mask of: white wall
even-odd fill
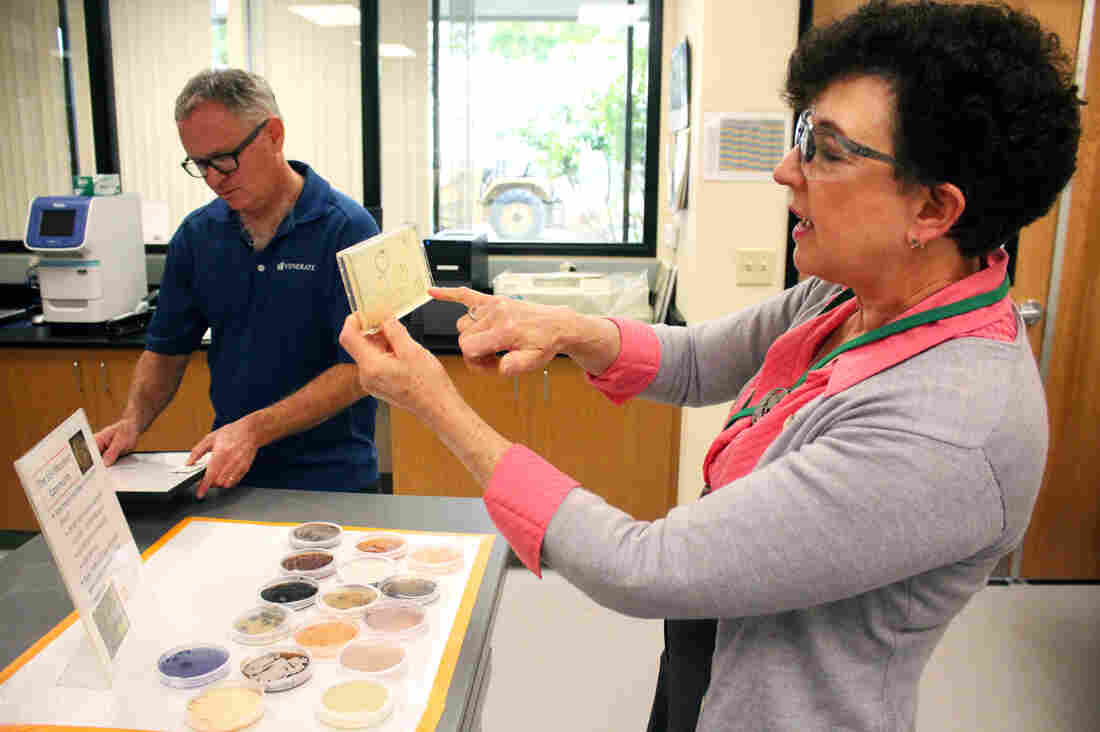
[[[746,0],[667,0],[665,7],[663,79],[668,79],[671,52],[686,37],[691,48],[691,163],[688,208],[683,212],[672,212],[667,203],[667,150],[662,151],[660,232],[662,239],[658,254],[679,264],[676,305],[690,325],[760,301],[782,290],[783,266],[789,235],[787,229],[787,190],[772,182],[728,182],[704,181],[702,173],[702,122],[708,112],[788,112],[780,96],[787,60],[797,40],[799,0],[771,0],[768,4]],[[683,410],[679,481],[679,503],[695,500],[702,487],[700,467],[711,443],[721,429],[730,404]],[[777,266],[773,286],[737,286],[734,282],[734,256],[737,248],[774,249]],[[673,252],[664,237],[670,226],[679,228],[678,249]],[[670,133],[662,130],[663,146],[669,145]],[[662,94],[667,108],[667,87]]]
[[[190,211],[210,202],[215,197],[202,180],[191,178],[179,167],[186,154],[180,142],[174,120],[174,101],[189,78],[210,64],[212,49],[210,6],[208,0],[188,0],[149,2],[145,0],[115,0],[110,3],[112,44],[121,183],[123,191],[139,193],[146,200],[167,202],[170,208],[171,232]]]

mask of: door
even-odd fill
[[[1042,353],[1051,429],[1051,446],[1043,485],[1021,553],[1021,576],[1027,578],[1060,579],[1100,579],[1100,428],[1100,383],[1095,372],[1100,361],[1100,289],[1096,286],[1100,263],[1100,221],[1094,213],[1100,209],[1100,162],[1100,110],[1094,105],[1100,94],[1100,43],[1094,36],[1088,52],[1087,76],[1081,96],[1095,102],[1082,109],[1083,135],[1078,155],[1078,169],[1072,184],[1064,252],[1058,280],[1057,310],[1053,323],[1048,319],[1045,326],[1055,330],[1046,340],[1050,353]]]
[[[1078,171],[1072,183],[1065,250],[1058,287],[1056,323],[1043,318],[1029,328],[1029,339],[1037,359],[1048,362],[1044,376],[1051,427],[1051,445],[1044,481],[1028,533],[1015,563],[1022,578],[1063,579],[1100,579],[1100,453],[1095,447],[1100,441],[1100,386],[1095,377],[1095,365],[1100,363],[1100,291],[1092,284],[1100,266],[1100,224],[1090,221],[1089,212],[1100,206],[1100,167],[1095,163],[1100,126],[1100,110],[1088,105],[1082,109],[1084,133],[1078,157]],[[1050,305],[1060,201],[1048,214],[1021,232],[1012,297],[1017,303],[1034,300],[1045,313]],[[1010,0],[1008,4],[1034,14],[1046,28],[1057,33],[1071,59],[1077,56],[1083,6],[1082,0]],[[815,26],[848,13],[863,3],[859,0],[815,0],[813,17]],[[1093,100],[1100,91],[1100,62],[1095,41],[1089,50],[1089,80],[1080,94]],[[1045,328],[1055,328],[1049,354],[1042,353]],[[1006,565],[997,574],[1017,573]]]

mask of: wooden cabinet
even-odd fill
[[[97,430],[116,420],[124,408],[134,368],[141,353],[141,349],[0,348],[0,405],[6,438],[0,444],[0,529],[34,531],[38,526],[12,464],[78,408],[83,408],[93,429]],[[209,401],[209,374],[205,353],[193,354],[175,398],[138,442],[137,450],[188,450],[208,432],[213,420],[213,411]]]
[[[214,411],[209,399],[210,376],[205,351],[192,354],[174,399],[140,438],[136,449],[140,451],[188,451],[209,432],[214,419]],[[117,350],[92,352],[92,369],[96,370],[97,410],[95,418],[88,414],[94,430],[116,421],[124,409],[129,389],[140,352]]]
[[[617,407],[586,382],[583,372],[567,359],[557,358],[542,371],[510,379],[470,371],[459,356],[444,356],[440,359],[466,401],[495,429],[509,439],[527,445],[584,486],[636,518],[650,521],[665,515],[675,503],[679,448],[680,408],[639,399]],[[462,465],[421,422],[398,408],[391,411],[394,493],[478,497],[483,493]]]

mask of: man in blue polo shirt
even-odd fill
[[[373,440],[376,401],[361,391],[352,360],[337,341],[349,308],[336,265],[335,252],[379,233],[374,219],[363,207],[334,189],[307,165],[284,159],[284,125],[270,87],[262,77],[240,70],[203,71],[189,81],[177,99],[175,114],[188,174],[203,179],[219,198],[188,215],[172,238],[154,316],[121,419],[95,435],[106,465],[134,448],[139,436],[174,397],[190,356],[209,327],[212,334],[208,355],[215,420],[211,432],[192,448],[191,461],[212,452],[198,495],[202,498],[211,487],[230,487],[242,481],[257,486],[323,490],[376,491],[377,456]]]

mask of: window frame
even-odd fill
[[[98,70],[92,60],[111,59],[111,47],[109,26],[104,24],[109,14],[107,0],[83,0],[85,13],[85,30],[88,47],[89,82],[92,100],[92,120],[97,172],[118,173],[117,122],[114,105],[113,76]],[[61,61],[69,136],[68,153],[71,175],[78,175],[80,167],[77,146],[77,129],[73,88],[74,78],[70,54],[71,40],[67,0],[57,0],[59,16],[58,25],[63,51]],[[22,239],[0,239],[0,254],[30,254]]]
[[[646,0],[649,5],[649,35],[646,155],[642,241],[638,244],[579,244],[575,242],[490,242],[489,254],[625,257],[656,257],[659,208],[658,191],[659,187],[663,0]],[[97,172],[118,174],[120,166],[108,0],[84,0],[89,72],[93,103],[92,122]],[[383,226],[381,168],[379,25],[380,11],[379,0],[359,0],[360,16],[363,164],[363,185],[362,203]],[[433,184],[433,223],[438,229],[438,208],[439,139],[438,116],[439,0],[432,0],[432,40],[433,148],[435,180]],[[22,241],[0,241],[0,252],[26,253]],[[146,244],[146,254],[166,254],[167,244]]]

